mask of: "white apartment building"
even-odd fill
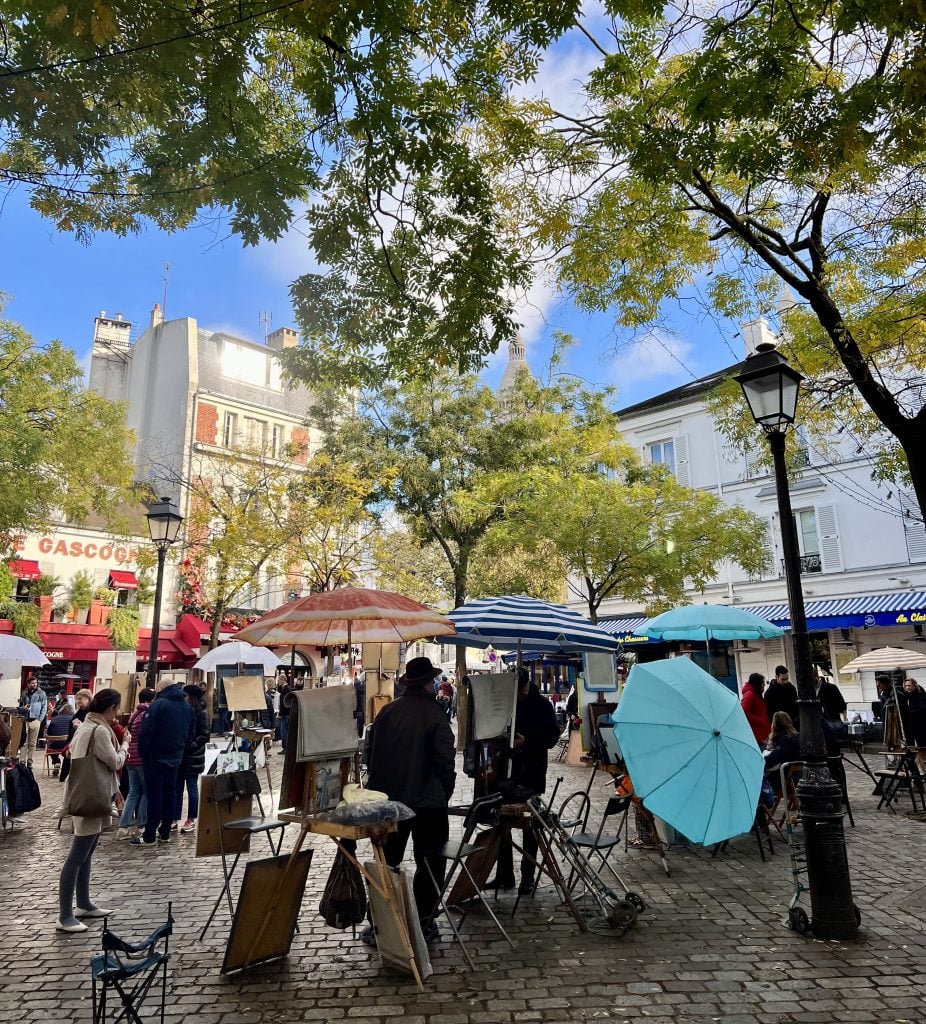
[[[104,312],[96,317],[89,386],[107,398],[127,403],[127,424],[137,435],[135,461],[138,478],[150,480],[155,491],[179,500],[181,514],[189,517],[191,494],[183,483],[209,473],[210,458],[224,457],[240,448],[278,453],[291,444],[295,453],[287,457],[296,473],[320,443],[320,436],[306,426],[311,394],[303,387],[284,386],[278,352],[298,344],[298,334],[286,326],[271,333],[263,344],[200,328],[195,318],[186,317],[165,321],[158,305],[154,306],[147,329],[134,341],[131,323],[120,315],[108,318]],[[274,607],[286,600],[294,585],[290,578],[262,575],[239,604],[261,611]],[[176,587],[167,586],[164,595],[174,594]]]
[[[808,626],[818,652],[823,650],[847,701],[861,708],[874,698],[874,674],[840,675],[838,669],[860,653],[886,645],[926,650],[926,530],[913,494],[871,480],[872,459],[844,431],[824,453],[804,442],[806,465],[791,482],[791,499],[797,527]],[[702,593],[690,592],[691,602],[725,603],[748,609],[786,628],[789,624],[774,478],[755,461],[755,454],[765,442],[757,430],[755,449],[735,451],[720,433],[709,412],[706,398],[722,380],[738,373],[739,363],[616,412],[622,433],[646,463],[664,463],[681,483],[713,493],[730,505],[739,505],[763,517],[771,559],[770,569],[762,579],[751,579],[731,563],[722,564],[717,580]],[[731,645],[732,665],[740,682],[753,670],[769,675],[780,662],[793,663],[787,639]],[[599,613],[602,625],[641,653],[648,641],[633,632],[646,618],[643,609],[616,599],[604,602]],[[748,351],[771,334],[761,321],[744,329]]]

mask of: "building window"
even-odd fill
[[[223,423],[223,443],[225,447],[230,448],[235,447],[238,439],[237,434],[237,421],[238,417],[235,413],[225,412]]]
[[[800,570],[802,574],[817,573],[822,572],[822,564],[816,513],[814,509],[796,510],[793,515],[797,536],[800,559]]]
[[[795,429],[795,465],[802,467],[806,467],[810,466],[812,461],[808,434],[805,426],[801,425]]]
[[[675,445],[674,440],[665,440],[649,444],[650,461],[654,465],[661,465],[666,467],[671,474],[675,475],[676,470],[675,461]]]
[[[244,417],[243,423],[244,427],[244,441],[249,448],[262,450],[266,447],[267,441],[267,431],[268,425],[266,421],[256,419],[249,417]]]
[[[282,424],[274,423],[272,427],[272,434],[271,453],[274,458],[280,457],[281,451],[285,444],[285,428]]]

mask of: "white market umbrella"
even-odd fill
[[[244,664],[249,665],[259,664],[268,672],[276,669],[282,662],[273,652],[264,647],[256,646],[246,642],[237,640],[225,643],[206,653],[194,664],[193,668],[205,672],[214,671],[217,666],[234,665]]]
[[[43,652],[32,642],[22,637],[8,634],[0,634],[0,659],[18,660],[24,667],[38,667],[50,664]]]
[[[885,647],[870,651],[852,660],[840,669],[840,673],[847,674],[864,671],[881,671],[890,672],[896,669],[915,669],[926,668],[926,652],[919,652],[904,648]]]

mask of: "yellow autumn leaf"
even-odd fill
[[[67,8],[66,4],[60,4],[49,12],[46,21],[47,25],[52,28],[59,26],[64,20],[67,14]]]
[[[93,39],[99,46],[111,41],[116,37],[118,30],[116,19],[111,9],[103,4],[96,4],[91,19],[91,34]]]

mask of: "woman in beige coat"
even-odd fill
[[[90,897],[91,859],[103,828],[111,821],[108,816],[91,818],[72,816],[74,835],[71,848],[62,869],[59,881],[59,916],[56,930],[71,933],[86,931],[87,926],[78,919],[103,917],[113,912],[94,905]],[[111,726],[120,711],[121,695],[116,689],[104,689],[97,692],[90,703],[85,721],[75,734],[69,750],[73,761],[92,756],[100,790],[114,795],[118,789],[119,775],[127,757],[130,736],[127,731],[120,747]]]

